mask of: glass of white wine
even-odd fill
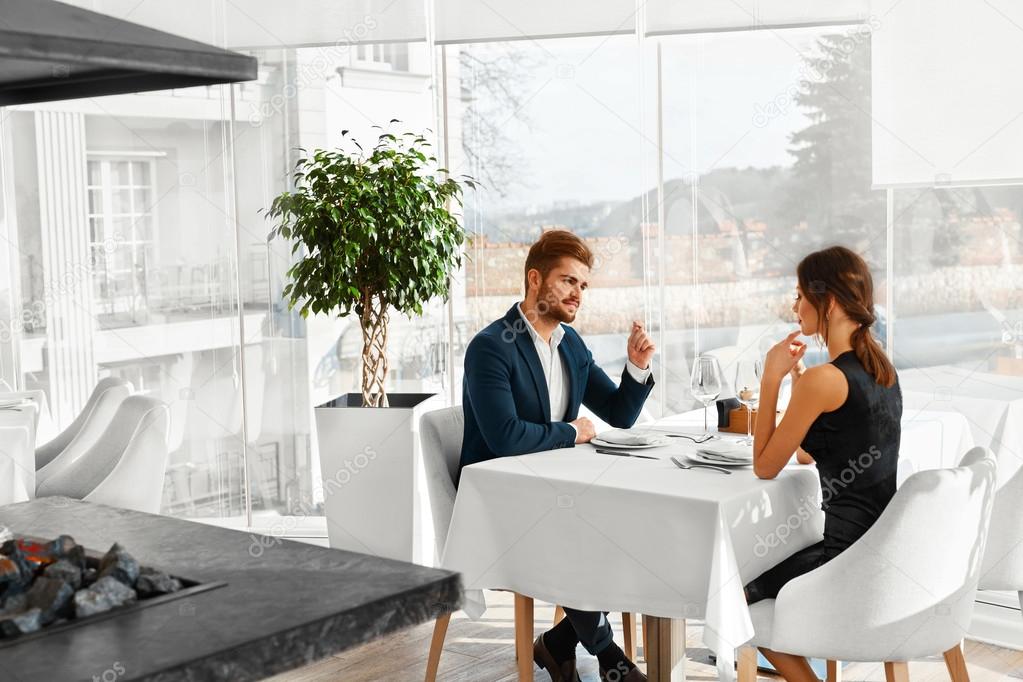
[[[704,433],[709,434],[708,417],[708,405],[721,394],[725,382],[720,365],[716,357],[711,355],[700,355],[695,361],[692,370],[690,387],[693,397],[704,405]]]
[[[740,403],[746,407],[747,413],[747,436],[743,444],[752,445],[753,441],[751,429],[752,417],[752,411],[756,406],[759,400],[760,384],[763,368],[763,362],[758,359],[741,359],[737,362],[734,386],[736,397]]]

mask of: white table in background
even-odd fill
[[[28,399],[35,403],[37,408],[35,423],[36,435],[36,443],[41,444],[47,442],[56,436],[55,426],[52,420],[47,398],[45,393],[41,388],[23,391],[7,392],[0,392],[0,401],[16,398],[21,399]]]
[[[999,481],[1004,484],[1023,464],[1023,377],[997,374],[954,366],[938,366],[898,371],[903,392],[905,415],[910,416],[916,411],[960,413],[967,421],[976,444],[991,448],[998,458]]]
[[[902,423],[902,436],[900,445],[899,486],[911,474],[919,471],[957,466],[963,455],[976,444],[968,420],[960,413],[910,409],[904,408]]]
[[[488,461],[463,469],[442,567],[461,572],[467,593],[465,611],[476,619],[486,610],[483,589],[507,589],[551,603],[584,609],[632,612],[667,619],[704,619],[704,643],[717,653],[719,678],[734,680],[734,649],[752,638],[753,630],[742,586],[798,550],[820,540],[824,521],[819,509],[820,490],[815,467],[791,464],[773,481],[758,480],[748,467],[727,475],[698,469],[684,471],[671,464],[668,455],[683,455],[695,446],[685,439],[677,439],[668,447],[639,451],[662,459],[652,460],[598,454],[591,445]],[[972,443],[964,418],[956,414],[922,413],[903,420],[902,451],[916,470],[953,465]],[[702,411],[674,416],[649,426],[690,431],[702,429]],[[684,668],[678,665],[666,679],[684,679]],[[659,656],[653,641],[647,659]]]
[[[26,402],[14,408],[7,407],[0,410],[0,505],[26,501],[35,497],[35,442],[37,411],[36,403]]]

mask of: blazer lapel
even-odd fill
[[[566,333],[558,347],[561,358],[562,365],[568,378],[568,386],[566,387],[569,397],[569,402],[566,416],[574,420],[578,415],[578,410],[581,403],[581,396],[577,398],[576,390],[579,379],[576,375],[576,359],[569,340]]]
[[[527,323],[518,312],[518,306],[514,305],[505,317],[506,327],[513,334],[518,351],[522,356],[528,367],[536,389],[538,399],[546,422],[551,423],[550,404],[550,399],[546,381],[532,337],[526,327]]]

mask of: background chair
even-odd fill
[[[990,530],[978,589],[987,590],[1003,590],[1016,591],[1023,610],[1023,467],[1019,467],[996,492],[990,525]]]
[[[424,468],[435,534],[435,544],[438,563],[442,556],[453,512],[456,493],[455,483],[458,472],[463,434],[464,414],[461,405],[425,413],[421,419],[420,434]],[[533,680],[533,598],[515,593],[515,644],[520,680]],[[440,615],[436,621],[430,649],[425,679],[429,682],[435,681],[451,613]],[[630,658],[635,659],[634,635],[635,625],[631,614],[622,613],[626,631],[625,651]],[[555,624],[564,613],[558,606]]]
[[[37,497],[60,495],[122,508],[153,513],[159,512],[167,460],[167,441],[169,412],[165,404],[151,397],[137,395],[126,398],[118,408],[113,418],[96,443],[78,459],[53,475],[37,487]]]
[[[756,646],[780,652],[845,661],[884,661],[888,682],[909,680],[907,662],[943,652],[953,682],[968,680],[960,646],[971,618],[987,538],[996,481],[996,460],[988,450],[976,447],[967,453],[959,468],[922,471],[910,477],[898,491],[878,521],[855,544],[827,564],[787,583],[775,600],[764,600],[750,607],[756,635],[739,655],[739,682],[756,680]]]
[[[114,377],[107,377],[98,382],[82,410],[70,425],[49,442],[37,447],[35,451],[37,475],[37,485],[92,446],[105,428],[119,405],[133,391],[130,383],[122,379]],[[69,447],[74,443],[75,447],[69,451]],[[89,428],[85,429],[87,423]]]

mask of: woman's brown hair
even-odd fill
[[[871,331],[875,319],[872,276],[866,263],[858,254],[843,246],[834,246],[808,255],[797,265],[797,278],[802,294],[814,308],[818,316],[819,334],[827,344],[829,332],[828,309],[832,300],[844,311],[850,319],[860,325],[852,334],[851,342],[855,353],[863,367],[881,386],[890,387],[897,381],[895,369]]]

